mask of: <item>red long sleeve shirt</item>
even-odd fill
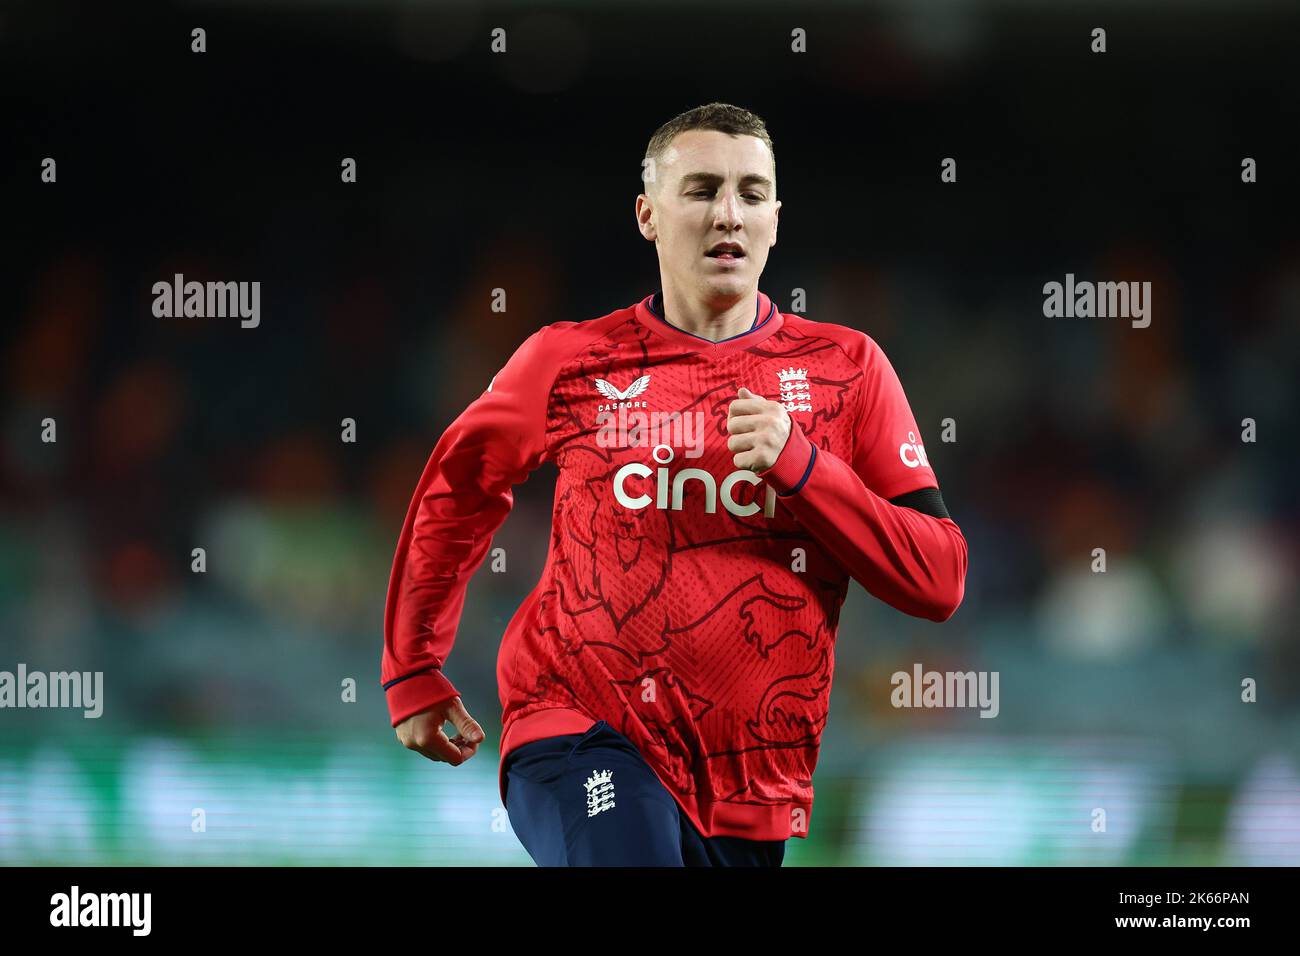
[[[458,693],[443,671],[455,638],[467,586],[513,504],[511,488],[546,460],[558,466],[549,552],[540,580],[509,623],[500,644],[497,673],[503,716],[502,758],[524,742],[586,730],[603,718],[632,741],[702,834],[772,840],[807,835],[813,797],[812,777],[828,712],[839,613],[850,576],[883,602],[912,615],[942,622],[962,601],[968,548],[957,524],[888,502],[888,498],[938,484],[897,374],[875,342],[860,331],[784,313],[761,291],[751,329],[715,344],[666,322],[658,294],[595,320],[551,323],[530,336],[437,442],[414,494],[398,544],[388,592],[381,676],[393,725]],[[727,445],[727,411],[740,386],[785,405],[792,420],[791,434],[773,467],[760,474],[737,469]]]

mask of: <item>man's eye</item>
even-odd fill
[[[749,193],[745,194],[745,198],[754,203],[763,202],[763,198],[760,194]],[[701,189],[693,191],[688,195],[695,196],[706,196],[712,194],[712,190]]]

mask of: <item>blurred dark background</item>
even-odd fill
[[[0,862],[528,862],[499,813],[494,750],[452,771],[399,748],[377,683],[384,597],[398,531],[431,446],[525,337],[542,324],[602,316],[660,287],[655,252],[633,226],[641,156],[653,130],[682,110],[720,99],[758,112],[774,137],[782,226],[760,286],[786,312],[801,289],[809,318],[863,329],[883,346],[903,381],[951,510],[971,546],[966,602],[943,626],[907,618],[853,586],[839,627],[837,671],[810,839],[790,841],[790,863],[1300,863],[1300,644],[1297,640],[1300,246],[1296,236],[1297,8],[1268,3],[949,3],[288,3],[0,7],[0,169],[3,175],[3,443],[0,447],[0,669],[104,671],[105,715],[0,709]],[[497,537],[509,571],[475,575],[448,671],[493,744],[501,733],[494,664],[501,632],[544,564],[554,473],[549,464],[516,490],[516,508]],[[913,666],[1000,672],[1000,716],[891,708],[889,675]],[[1043,283],[1077,279],[1152,282],[1153,320],[1144,330],[1121,318],[1044,318]],[[260,326],[229,318],[155,318],[152,285],[181,272],[187,280],[261,282]],[[957,183],[940,182],[942,158],[957,159]],[[192,548],[207,550],[207,573],[191,573]],[[344,157],[357,160],[357,183],[340,182]],[[1107,53],[1091,53],[1093,28],[1107,30]],[[1242,158],[1258,162],[1258,182],[1242,183]],[[1258,702],[1242,703],[1242,679],[1258,682]],[[57,443],[40,441],[44,418],[57,420]],[[57,183],[40,181],[45,157],[57,160]],[[1107,572],[1092,573],[1093,548],[1106,549]],[[206,53],[191,52],[193,28],[206,30]],[[791,52],[793,30],[806,30],[807,53]],[[194,807],[207,808],[207,832],[191,827]],[[341,441],[342,419],[356,420],[356,442]]]

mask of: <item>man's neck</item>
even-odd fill
[[[662,291],[661,306],[665,320],[677,328],[714,342],[733,337],[749,330],[753,325],[757,309],[757,288],[753,289],[731,302],[702,302],[681,294],[666,285]]]

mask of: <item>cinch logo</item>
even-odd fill
[[[705,513],[715,514],[719,492],[714,476],[706,470],[695,468],[683,468],[672,478],[670,503],[669,479],[670,471],[666,466],[657,469],[657,494],[655,498],[643,493],[634,497],[627,492],[625,484],[630,476],[646,478],[656,475],[656,471],[639,462],[632,462],[620,468],[614,475],[614,496],[620,505],[636,511],[652,504],[659,510],[682,510],[686,483],[693,480],[702,483],[705,493]],[[731,514],[744,517],[757,513],[760,509],[756,503],[742,504],[735,501],[733,493],[736,484],[742,481],[757,486],[762,480],[751,470],[736,470],[723,479],[720,491],[724,509]],[[674,453],[671,447],[661,444],[652,449],[654,460],[661,465],[666,465],[673,460]],[[771,486],[766,486],[765,504],[762,510],[765,517],[772,518],[775,512],[776,493]]]
[[[929,466],[923,444],[917,441],[917,437],[913,431],[908,432],[908,441],[901,444],[899,450],[901,460],[908,468],[915,468],[921,466]]]

